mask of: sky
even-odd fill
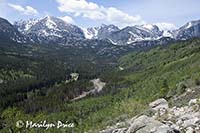
[[[84,28],[89,27],[98,26],[102,24],[113,24],[122,27],[135,25],[150,24],[156,24],[160,28],[164,30],[169,30],[174,29],[183,25],[189,21],[196,20],[200,20],[200,10],[199,6],[200,4],[200,0],[0,0],[0,17],[6,18],[12,23],[16,21],[29,19],[34,18],[41,18],[46,16],[46,15],[58,17],[64,20],[69,23],[75,24],[79,26]]]

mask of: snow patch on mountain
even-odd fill
[[[52,20],[51,21],[51,17],[47,16],[46,20],[47,18],[46,22],[46,26],[50,29],[53,29],[57,26],[55,22]]]
[[[174,38],[173,35],[174,34],[170,31],[163,31],[163,37],[167,37]]]
[[[106,39],[108,35],[109,36],[112,32],[115,32],[119,30],[119,28],[117,26],[113,25],[108,25],[102,24],[102,25],[98,27],[94,27],[85,29],[83,29],[85,36],[87,39]]]
[[[110,39],[108,39],[113,45],[117,45],[117,43]]]
[[[21,20],[14,23],[14,26],[17,26],[17,29],[24,34],[26,32],[34,25],[38,22],[38,20],[32,19],[25,21]]]
[[[84,28],[83,27],[83,31],[86,39],[93,39],[97,38],[98,33],[98,29],[100,28],[96,27],[93,27],[95,28],[86,28],[88,29]]]
[[[154,29],[154,26],[150,24],[145,24],[147,25],[143,25],[141,26],[147,29],[152,30]]]
[[[186,28],[187,29],[193,26],[191,22],[189,22]]]

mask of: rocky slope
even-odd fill
[[[104,133],[199,133],[200,131],[200,101],[199,86],[191,88],[188,88],[186,92],[179,96],[173,98],[171,105],[169,105],[169,102],[163,98],[159,99],[156,100],[149,104],[149,109],[144,112],[140,115],[134,117],[123,122],[118,123],[115,125],[110,127],[106,127],[108,128],[99,132]],[[180,102],[183,98],[185,103],[180,106]],[[179,102],[179,106],[175,106],[178,104]]]

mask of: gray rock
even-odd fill
[[[159,99],[158,99],[149,104],[149,105],[153,110],[157,111],[161,109],[165,109],[168,110],[169,106],[168,107],[168,102],[163,98]]]
[[[188,104],[190,106],[197,104],[198,100],[199,99],[191,99]]]
[[[192,127],[188,127],[186,130],[186,133],[194,133],[194,129]]]
[[[116,129],[111,132],[113,133],[126,133],[127,129],[128,128],[119,128],[121,129]]]
[[[191,99],[188,105],[186,106],[177,107],[175,106],[171,108],[168,107],[168,102],[164,99],[163,98],[155,101],[149,104],[151,110],[154,110],[156,113],[152,116],[143,115],[141,116],[136,116],[131,119],[127,120],[128,125],[124,128],[115,126],[111,132],[105,132],[108,133],[173,133],[177,132],[184,133],[191,133],[195,132],[196,133],[200,133],[200,116],[199,103],[199,99]],[[156,115],[163,111],[168,110],[167,111],[164,116],[160,115]],[[118,125],[120,124],[115,124]]]
[[[158,127],[155,132],[156,133],[173,133],[172,129],[169,129],[171,128],[167,125],[161,125],[163,126]]]
[[[144,115],[142,116],[141,116],[136,119],[135,120],[130,127],[127,132],[128,133],[164,133],[173,132],[167,125],[163,124],[160,122]]]

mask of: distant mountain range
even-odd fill
[[[176,40],[185,40],[190,39],[196,37],[200,37],[200,20],[196,21],[193,21],[189,22],[183,26],[178,29],[170,31],[162,31],[157,27],[159,26],[149,24],[143,25],[128,26],[122,29],[120,29],[117,27],[113,25],[103,25],[99,27],[89,28],[85,30],[84,29],[85,37],[88,39],[108,39],[112,44],[117,45],[134,45],[138,43],[138,42],[147,41],[151,41],[158,40],[162,38],[170,38]]]
[[[200,37],[200,20],[196,21],[192,21],[187,23],[183,26],[178,29],[171,31],[163,31],[158,28],[158,26],[149,24],[143,25],[128,26],[122,29],[121,29],[114,25],[102,25],[98,27],[94,27],[85,29],[82,29],[75,25],[64,22],[62,19],[50,16],[45,17],[40,19],[23,21],[23,20],[16,22],[12,25],[6,20],[0,17],[0,39],[9,39],[16,42],[21,43],[28,43],[57,44],[68,45],[74,41],[91,40],[104,40],[108,42],[113,45],[128,46],[142,45],[145,44],[144,46],[149,45],[154,45],[155,43],[160,44],[168,42],[170,40],[185,40],[190,39],[196,37]]]

